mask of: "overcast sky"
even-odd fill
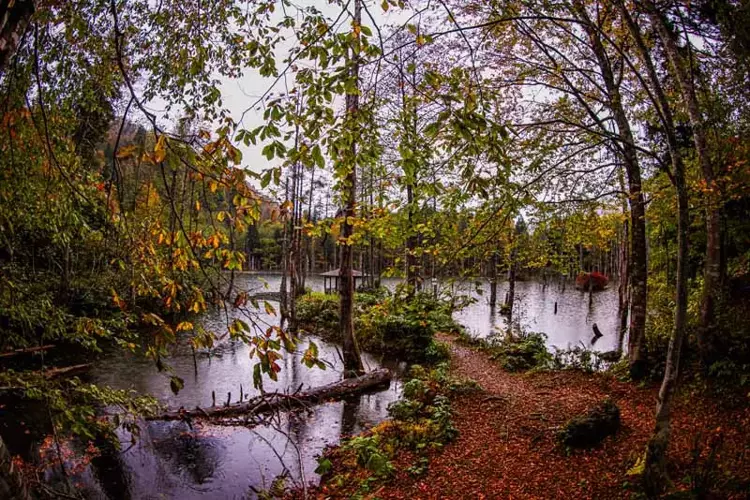
[[[266,92],[274,83],[274,78],[262,78],[255,69],[248,69],[242,77],[237,79],[222,78],[221,88],[224,108],[230,110],[234,119],[239,120],[244,112]],[[381,6],[382,0],[365,0],[365,5],[379,27],[383,29],[388,25],[403,25],[415,11],[409,8],[402,9],[391,7],[386,13]],[[256,173],[278,164],[278,159],[270,163],[261,153],[264,144],[254,145],[237,144],[243,154],[242,167],[249,167]],[[316,6],[332,23],[339,15],[342,8],[326,0],[299,0],[293,3],[301,7]],[[245,129],[252,130],[263,123],[263,104],[251,109],[245,115],[242,122]],[[294,46],[295,40],[291,33],[287,36],[288,42],[280,44],[276,52],[277,68],[280,73],[286,67],[283,62],[289,49]],[[166,128],[173,128],[172,121],[166,115],[162,101],[156,100],[151,102],[149,108],[157,114]],[[277,94],[293,86],[295,75],[291,70],[276,83],[272,91]],[[337,31],[345,31],[350,29],[351,18],[345,14],[336,26]],[[373,28],[373,21],[363,11],[363,24]],[[278,16],[281,20],[281,12],[277,9]]]

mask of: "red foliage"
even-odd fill
[[[608,278],[604,274],[596,272],[588,273],[581,272],[576,279],[576,288],[584,290],[588,290],[589,286],[589,281],[591,281],[593,291],[600,291],[604,289],[608,283]]]
[[[581,499],[607,499],[637,497],[633,489],[624,485],[638,480],[625,474],[642,454],[653,429],[657,386],[643,387],[620,381],[606,374],[589,374],[573,371],[529,373],[506,373],[484,353],[455,343],[447,335],[440,338],[452,345],[452,368],[455,375],[474,378],[485,391],[458,396],[453,399],[454,423],[459,431],[458,439],[440,451],[431,451],[427,476],[415,477],[407,473],[415,458],[404,452],[394,462],[396,475],[391,481],[372,492],[372,498],[395,499],[491,498],[514,499],[568,498]],[[676,399],[672,417],[672,434],[669,451],[670,473],[677,489],[688,488],[681,480],[696,474],[696,448],[701,456],[700,464],[706,464],[705,455],[720,432],[723,445],[716,457],[716,483],[711,498],[747,498],[736,487],[737,483],[750,484],[749,435],[750,409],[746,404],[735,404],[698,390],[692,392],[685,388]],[[597,449],[567,452],[557,443],[556,430],[572,417],[605,398],[613,399],[621,409],[622,427],[616,435],[608,437]],[[333,498],[324,486],[313,493],[316,498]]]

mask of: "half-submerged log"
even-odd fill
[[[560,432],[558,437],[565,446],[580,448],[589,448],[597,445],[608,436],[616,433],[620,426],[620,409],[611,399],[606,399],[587,412],[571,419]]]
[[[85,371],[89,369],[93,365],[90,363],[84,363],[86,364],[81,364],[62,367],[51,368],[44,371],[43,374],[45,378],[50,379],[65,375],[71,375]]]
[[[166,412],[158,416],[147,417],[148,420],[189,420],[193,418],[208,417],[225,417],[239,415],[249,416],[286,409],[338,399],[389,385],[392,375],[388,369],[379,369],[355,378],[346,379],[327,385],[313,388],[305,392],[290,394],[274,392],[252,398],[247,401],[223,407],[205,408],[196,407],[193,411],[183,408]]]
[[[595,322],[593,325],[593,329],[594,337],[597,338],[602,337],[603,335],[598,326]]]
[[[31,354],[44,351],[51,349],[56,346],[52,344],[48,344],[50,345],[45,345],[36,347],[17,349],[10,351],[0,353],[0,358],[4,358],[16,356],[22,354]]]

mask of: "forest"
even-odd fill
[[[750,481],[750,0],[0,0],[0,499],[263,498],[748,498]]]

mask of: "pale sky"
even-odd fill
[[[248,69],[240,79],[222,79],[221,89],[224,108],[230,110],[234,119],[239,120],[246,109],[266,92],[274,83],[274,78],[261,77],[256,70]],[[373,28],[373,43],[377,43],[377,35],[367,10],[370,14],[382,31],[388,25],[404,25],[415,12],[409,6],[404,9],[391,6],[386,13],[381,6],[382,0],[365,0],[367,12],[363,10],[362,24]],[[259,142],[257,146],[237,144],[243,154],[242,167],[250,167],[255,173],[279,164],[278,158],[271,163],[260,153],[265,144]],[[300,7],[315,6],[332,22],[340,15],[341,7],[326,0],[300,0],[294,3]],[[251,130],[263,124],[263,104],[245,113],[242,123],[245,129]],[[289,42],[281,44],[276,51],[277,69],[280,73],[285,67],[283,62],[287,52],[296,42],[291,32],[288,38]],[[272,89],[273,93],[285,92],[287,87],[292,88],[296,74],[291,70],[278,81]],[[172,128],[171,120],[165,118],[164,101],[154,100],[147,106],[160,117],[160,121],[167,128]],[[351,18],[345,14],[336,26],[338,32],[350,29]],[[276,9],[280,18],[280,10]]]

